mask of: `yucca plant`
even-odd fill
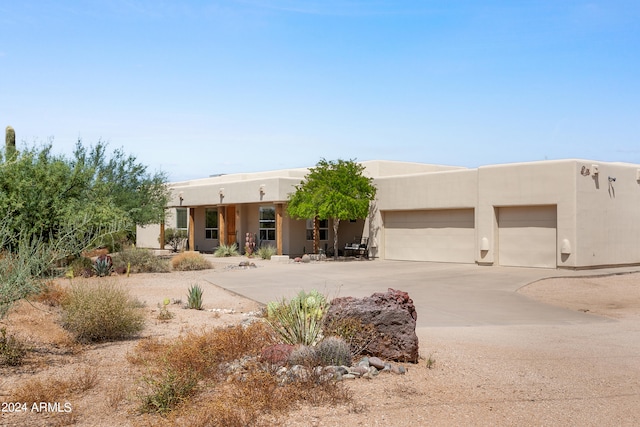
[[[194,285],[190,287],[188,294],[187,307],[190,309],[202,310],[202,301],[203,289],[198,285]]]
[[[315,345],[322,337],[322,326],[325,315],[329,305],[325,296],[314,290],[307,293],[302,291],[288,302],[284,299],[280,302],[270,302],[267,307],[266,320],[285,343],[294,345],[298,344],[309,345]]]
[[[214,253],[214,256],[219,257],[224,257],[237,256],[239,255],[237,243],[234,243],[230,245],[222,244],[218,247]]]
[[[276,254],[276,248],[270,245],[267,245],[262,247],[257,250],[257,254],[261,259],[270,260],[272,256]]]

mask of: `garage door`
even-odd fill
[[[505,266],[542,267],[549,268],[556,268],[556,230],[557,224],[556,205],[551,206],[536,206],[504,207],[498,208],[499,250],[499,264]]]
[[[451,209],[449,210],[390,211],[384,212],[385,242],[385,258],[392,260],[403,260],[449,262],[471,263],[475,262],[474,253],[475,232],[474,227],[474,209]]]

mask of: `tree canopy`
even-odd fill
[[[18,236],[30,235],[46,242],[55,238],[71,224],[82,225],[82,229],[76,231],[86,233],[118,224],[119,233],[134,237],[136,226],[160,222],[164,215],[164,209],[169,197],[165,174],[160,172],[152,174],[133,157],[118,149],[109,152],[106,144],[102,142],[87,148],[79,140],[71,158],[53,154],[51,144],[38,148],[34,147],[19,151],[7,158],[0,158],[0,211],[7,219],[3,232],[9,234],[4,238],[5,249],[10,247],[18,241]]]
[[[328,219],[333,220],[334,236],[334,253],[337,254],[338,229],[340,220],[366,218],[369,212],[369,204],[375,198],[376,190],[372,178],[364,176],[364,166],[354,160],[346,160],[328,161],[323,158],[309,172],[301,183],[295,187],[296,191],[289,196],[287,211],[292,218],[321,220]],[[314,250],[317,250],[317,241],[314,245]],[[318,236],[317,229],[314,234]]]

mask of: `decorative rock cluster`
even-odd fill
[[[342,366],[328,366],[323,368],[323,373],[331,374],[336,381],[340,381],[360,378],[371,379],[378,375],[380,373],[388,372],[402,375],[406,373],[406,369],[402,366],[383,361],[376,357],[364,357],[355,365],[350,367]]]
[[[354,380],[360,378],[371,380],[381,373],[390,373],[400,375],[404,375],[407,369],[403,366],[386,362],[376,357],[363,357],[357,364],[350,366],[318,366],[311,369],[302,365],[282,366],[275,372],[281,385],[311,378],[327,381],[333,380],[338,381]],[[222,371],[226,374],[229,381],[234,378],[238,379],[242,379],[249,370],[257,364],[268,366],[264,361],[260,362],[258,358],[246,356],[233,362],[226,363],[221,366]]]

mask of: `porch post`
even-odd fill
[[[224,205],[218,205],[218,224],[219,230],[218,232],[219,244],[227,244],[226,229],[226,209]]]
[[[159,236],[160,249],[163,250],[165,249],[165,222],[163,219],[160,224],[160,238]]]
[[[195,249],[195,208],[189,208],[188,239],[189,247],[189,251],[194,251]]]
[[[283,255],[283,240],[282,236],[283,232],[282,233],[283,217],[283,204],[279,203],[280,204],[276,204],[276,245],[277,255]]]

